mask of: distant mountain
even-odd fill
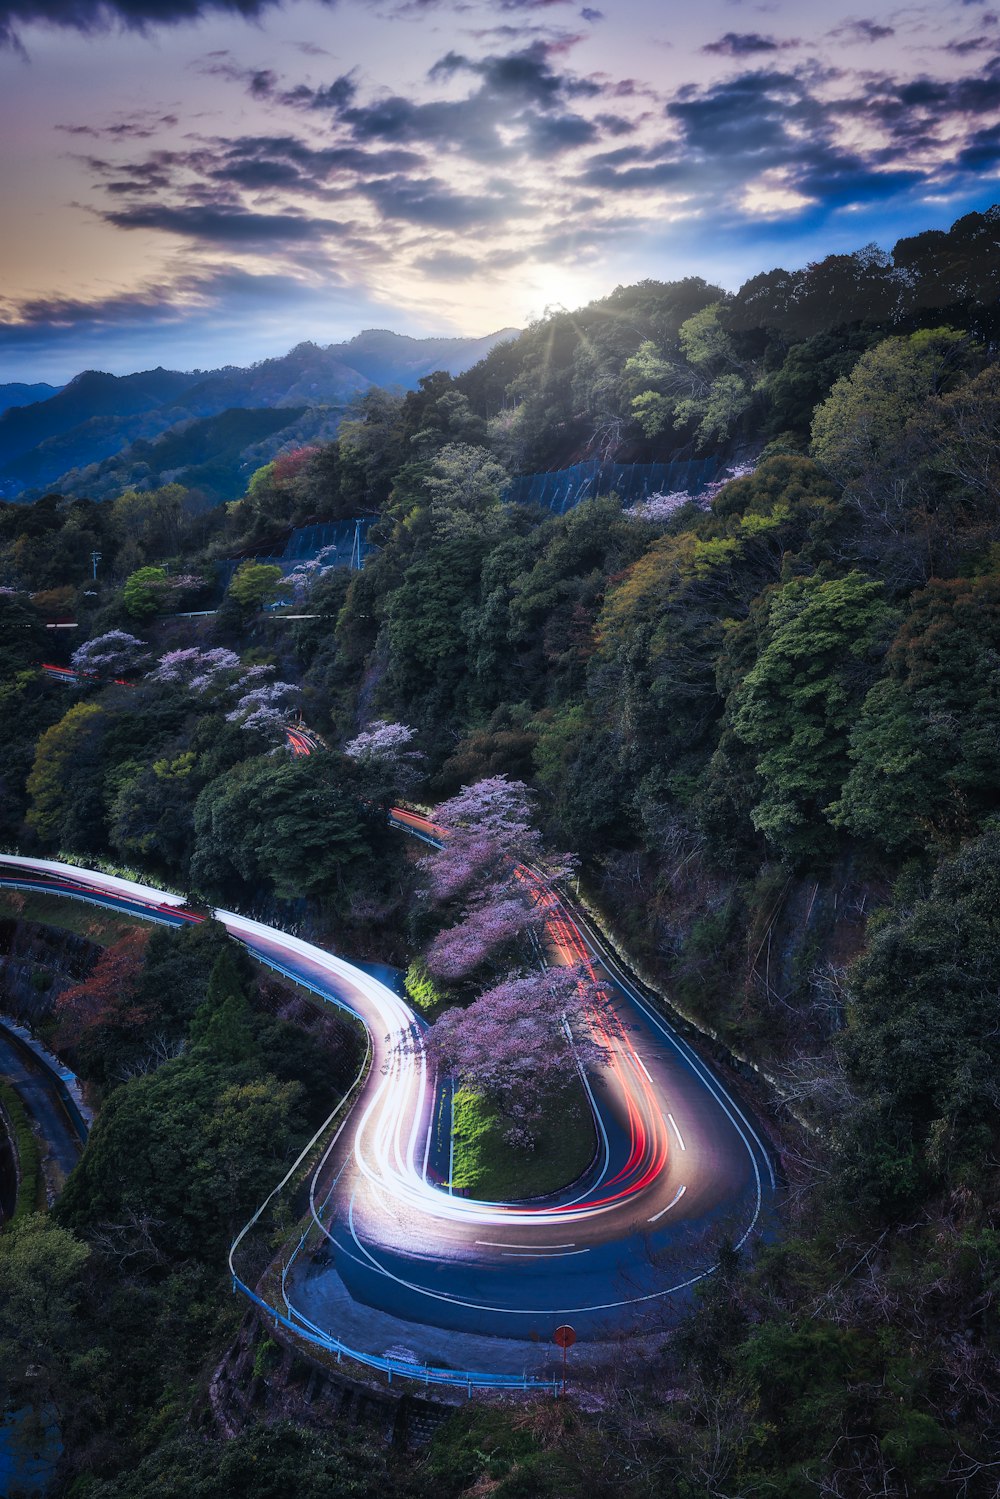
[[[420,378],[437,370],[444,370],[453,375],[463,373],[488,355],[496,344],[516,338],[521,330],[506,328],[479,339],[439,338],[416,339],[383,330],[366,330],[345,344],[331,347],[328,352],[337,354],[344,363],[363,374],[373,384],[384,386],[398,384],[414,389]]]
[[[14,477],[21,477],[12,467],[13,462],[39,446],[98,418],[109,418],[119,421],[145,413],[176,397],[203,376],[157,369],[120,377],[96,371],[87,371],[78,375],[55,395],[27,406],[10,409],[0,418],[0,468]],[[34,482],[45,482],[62,470],[43,463],[39,467],[47,471]]]
[[[0,414],[13,407],[21,407],[31,403],[45,400],[56,394],[61,387],[49,385],[43,382],[29,384],[14,382],[0,385]]]
[[[282,357],[265,360],[248,368],[231,366],[212,371],[176,372],[160,368],[121,377],[94,371],[84,372],[50,398],[6,411],[0,418],[0,497],[15,498],[25,491],[54,487],[80,492],[82,479],[95,479],[94,493],[116,481],[118,465],[111,463],[135,444],[146,444],[181,423],[210,418],[235,409],[328,408],[339,416],[352,398],[373,384],[414,388],[422,377],[441,368],[458,375],[480,361],[500,342],[515,337],[518,330],[504,329],[482,338],[412,338],[385,330],[369,330],[344,343],[322,347],[306,341]],[[331,431],[329,416],[311,426]],[[145,451],[135,460],[140,466],[148,461]]]
[[[220,502],[240,497],[251,474],[283,448],[334,437],[342,408],[281,407],[261,408],[232,408],[212,417],[183,419],[153,439],[141,438],[102,462],[65,474],[59,482],[59,492],[100,500],[112,497],[129,487],[156,487],[177,481],[189,488],[200,488]]]

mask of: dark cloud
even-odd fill
[[[510,191],[499,192],[491,196],[456,193],[444,182],[436,178],[413,179],[404,177],[396,177],[363,184],[359,189],[374,203],[385,218],[450,231],[467,230],[508,220],[518,207],[517,196]]]
[[[954,54],[962,56],[986,50],[996,49],[996,38],[985,35],[980,35],[975,37],[962,40],[953,40],[946,44],[945,50]]]
[[[22,48],[18,28],[34,24],[74,29],[84,33],[102,32],[117,27],[133,30],[190,23],[212,14],[226,14],[254,20],[281,0],[0,0],[0,46]]]
[[[594,117],[594,123],[606,136],[617,137],[633,133],[637,127],[634,122],[619,115],[602,113]]]
[[[895,35],[895,28],[890,25],[884,25],[865,18],[848,20],[828,33],[830,37],[837,40],[870,43],[889,38]]]
[[[164,129],[175,127],[179,122],[178,116],[169,113],[135,117],[100,127],[87,124],[58,124],[54,127],[59,132],[75,136],[112,140],[134,139],[138,140],[152,138],[162,133]]]
[[[580,12],[581,18],[589,23],[595,23],[606,19],[602,11],[588,7],[584,7]]]
[[[735,57],[744,57],[775,52],[799,46],[799,42],[792,39],[780,41],[772,37],[754,33],[744,33],[728,32],[720,39],[701,48],[702,53]]]
[[[976,132],[967,143],[958,159],[962,167],[979,172],[984,170],[995,171],[1000,161],[1000,126],[995,125]]]
[[[123,229],[150,229],[178,235],[217,245],[249,245],[279,242],[285,243],[321,239],[343,231],[346,226],[336,221],[309,217],[291,213],[255,213],[234,205],[189,204],[178,206],[151,204],[103,214],[105,221]]]
[[[478,79],[478,86],[464,98],[417,101],[398,94],[340,110],[336,122],[347,129],[359,145],[390,142],[460,155],[486,165],[506,163],[521,157],[547,158],[598,140],[600,128],[568,106],[578,100],[599,98],[606,89],[602,83],[553,70],[550,59],[554,44],[538,42],[510,54],[474,59],[452,50],[431,68],[430,81],[448,81],[463,73]]]
[[[881,203],[934,183],[951,182],[956,172],[986,172],[997,158],[998,132],[993,120],[1000,105],[1000,58],[991,58],[977,74],[955,80],[926,77],[899,79],[882,74],[856,75],[854,89],[827,98],[819,86],[829,77],[809,68],[747,72],[706,87],[684,85],[664,108],[672,131],[655,146],[628,145],[594,154],[581,175],[580,182],[607,195],[670,192],[698,203],[702,213],[736,214],[748,185],[761,182],[762,191],[793,192],[814,215],[852,205]],[[869,147],[846,148],[841,127],[848,122],[868,127]],[[967,146],[949,165],[954,140],[965,137]],[[984,127],[972,134],[977,117]]]
[[[301,84],[288,88],[282,86],[278,75],[272,69],[247,69],[233,62],[227,54],[211,55],[198,69],[208,75],[239,83],[253,98],[271,100],[277,103],[297,108],[336,111],[350,104],[357,90],[356,80],[350,73],[339,76],[332,83],[318,87]]]
[[[572,91],[576,84],[555,74],[549,65],[548,56],[549,48],[543,43],[535,43],[522,51],[475,60],[451,51],[437,62],[430,71],[431,80],[451,77],[462,70],[477,75],[483,80],[482,92],[486,95],[500,96],[516,102],[533,104],[543,109],[553,107],[561,94]]]
[[[424,156],[405,149],[365,150],[349,145],[315,149],[292,135],[243,137],[188,149],[155,152],[144,159],[123,163],[92,156],[82,158],[82,162],[108,193],[141,195],[173,189],[178,192],[191,191],[189,183],[220,184],[241,192],[292,190],[298,195],[328,196],[331,183],[344,190],[358,178],[364,180],[424,170]]]

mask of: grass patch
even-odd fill
[[[70,896],[61,896],[38,892],[22,892],[5,888],[0,890],[0,918],[19,919],[70,932],[103,946],[109,946],[139,926],[148,926],[148,922],[121,912],[103,908]]]
[[[513,1147],[504,1138],[505,1122],[482,1096],[464,1088],[456,1091],[454,1105],[454,1185],[486,1200],[507,1201],[543,1196],[568,1186],[584,1173],[594,1157],[597,1141],[591,1109],[579,1081],[575,1079],[547,1097],[541,1119],[535,1130],[536,1147],[529,1152]]]
[[[4,1081],[0,1081],[0,1106],[10,1124],[19,1171],[19,1183],[14,1214],[10,1221],[15,1222],[37,1210],[41,1186],[41,1155],[38,1142],[31,1127],[30,1119],[19,1095],[11,1085]]]
[[[428,1020],[433,1020],[453,1002],[453,996],[444,988],[437,985],[422,962],[418,959],[410,963],[405,975],[404,984],[407,998],[414,1007],[419,1012]]]

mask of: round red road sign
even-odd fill
[[[556,1345],[564,1349],[568,1349],[575,1344],[577,1336],[575,1330],[569,1325],[559,1326],[553,1334],[553,1340]]]

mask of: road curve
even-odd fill
[[[653,1007],[562,903],[552,898],[545,929],[549,960],[586,963],[609,994],[614,1012],[601,1037],[610,1059],[598,1076],[585,1078],[598,1126],[598,1154],[585,1178],[554,1198],[517,1204],[490,1203],[451,1194],[448,1183],[449,1087],[431,1074],[421,1045],[422,1022],[396,993],[369,973],[303,940],[223,909],[213,913],[251,952],[360,1016],[371,1036],[373,1065],[312,1186],[315,1233],[326,1236],[322,1254],[300,1254],[284,1279],[284,1316],[314,1337],[334,1339],[363,1354],[418,1365],[481,1370],[488,1374],[546,1376],[553,1371],[552,1331],[569,1320],[581,1338],[574,1359],[602,1359],[623,1333],[655,1330],[669,1324],[699,1281],[713,1272],[722,1235],[738,1245],[767,1230],[777,1194],[774,1170],[760,1130],[711,1069]],[[175,925],[202,918],[177,896],[97,872],[44,860],[0,855],[0,882],[86,899]],[[433,831],[416,813],[396,813],[417,834]]]

